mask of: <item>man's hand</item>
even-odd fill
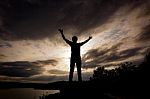
[[[57,30],[61,33],[63,33],[63,29],[59,29]]]
[[[92,39],[92,36],[89,36],[89,39]]]

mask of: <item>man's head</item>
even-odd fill
[[[73,36],[72,39],[72,41],[76,43],[78,39],[77,36]]]

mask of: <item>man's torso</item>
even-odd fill
[[[80,57],[80,44],[78,43],[73,43],[72,41],[71,48],[71,57],[81,58]]]

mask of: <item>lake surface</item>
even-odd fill
[[[0,89],[0,99],[39,99],[39,97],[45,95],[52,94],[60,92],[59,90],[38,90],[31,88],[13,88],[11,89]]]

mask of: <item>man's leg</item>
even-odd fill
[[[70,63],[70,68],[69,79],[70,83],[71,82],[73,78],[73,74],[75,65],[75,62],[71,60]]]
[[[79,59],[76,64],[77,66],[78,79],[78,81],[82,81],[81,70],[81,59]]]

